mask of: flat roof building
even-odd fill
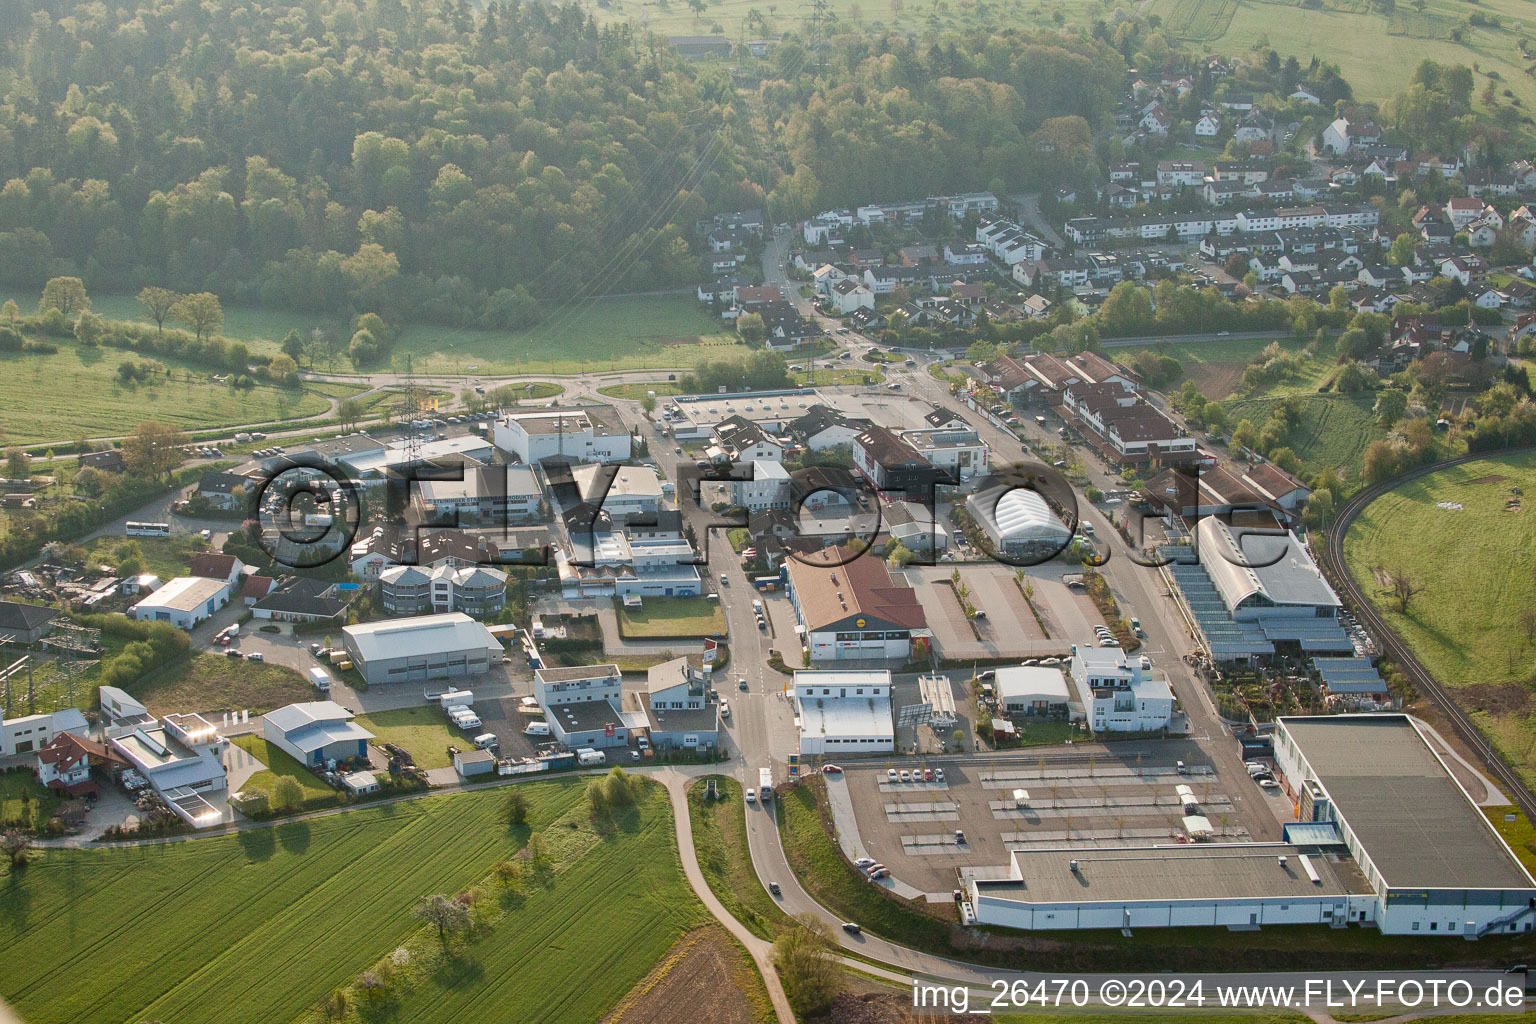
[[[180,628],[189,630],[198,623],[209,617],[228,602],[231,586],[228,580],[193,576],[173,578],[129,609],[129,617],[145,621],[167,621]]]
[[[802,755],[835,757],[854,754],[894,752],[894,730],[891,695],[891,674],[888,670],[856,671],[797,671],[794,675],[794,699]]]
[[[994,683],[999,704],[1005,713],[1016,715],[1080,719],[1084,716],[1083,703],[1076,698],[1064,673],[1058,667],[1021,665],[997,668]]]
[[[1536,921],[1536,882],[1467,794],[1410,717],[1400,714],[1364,714],[1316,717],[1281,717],[1274,743],[1275,758],[1303,820],[1332,821],[1380,902],[1374,920],[1384,933],[1450,933],[1474,938],[1489,933],[1529,932]]]
[[[365,623],[342,628],[343,644],[356,668],[370,685],[482,674],[501,660],[503,647],[484,625],[459,611],[404,619]]]

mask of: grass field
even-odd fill
[[[0,409],[9,410],[4,425],[6,442],[18,444],[66,443],[85,438],[126,435],[150,418],[189,430],[236,424],[278,421],[324,413],[330,405],[324,397],[309,391],[259,385],[250,389],[237,389],[207,381],[208,370],[169,360],[159,360],[175,372],[175,379],[125,386],[117,378],[117,366],[126,359],[142,359],[134,353],[109,349],[81,350],[64,343],[56,354],[0,353]],[[190,371],[193,380],[184,380],[184,371]],[[81,400],[61,400],[63,396],[76,396]]]
[[[1129,363],[1140,351],[1149,350],[1170,355],[1181,362],[1185,373],[1209,400],[1224,400],[1232,394],[1249,362],[1274,341],[1278,341],[1283,349],[1299,350],[1304,344],[1289,338],[1272,339],[1218,339],[1213,341],[1173,343],[1166,346],[1140,346],[1108,349],[1107,354],[1116,360]],[[1177,383],[1167,390],[1177,390]]]
[[[1165,25],[1171,34],[1181,39],[1200,41],[1210,41],[1218,38],[1226,32],[1237,9],[1237,0],[1173,0],[1165,19]]]
[[[48,821],[60,801],[39,783],[29,768],[14,772],[0,773],[0,823],[23,822],[30,828],[39,828]]]
[[[425,769],[447,767],[451,761],[445,749],[450,743],[466,750],[472,745],[463,734],[452,728],[443,711],[434,705],[399,709],[358,716],[357,723],[375,734],[379,743],[392,742],[411,752],[417,766]]]
[[[1312,472],[1326,465],[1338,470],[1351,491],[1360,481],[1363,456],[1370,443],[1386,436],[1373,412],[1374,393],[1348,395],[1310,394],[1299,398],[1301,422],[1287,444],[1303,462],[1305,471]],[[1249,419],[1261,430],[1269,415],[1271,406],[1281,399],[1266,397],[1259,399],[1234,400],[1224,403],[1231,425],[1243,418]]]
[[[265,794],[271,802],[281,778],[291,778],[299,784],[303,797],[297,811],[310,811],[339,805],[342,801],[337,791],[325,783],[301,763],[260,736],[249,734],[233,737],[231,741],[266,765],[266,770],[254,773],[241,788],[240,793],[255,792]]]
[[[690,790],[689,802],[695,849],[701,870],[715,895],[734,917],[759,937],[772,939],[784,916],[770,894],[764,890],[752,867],[748,846],[740,783],[727,776],[715,776],[721,799],[705,802],[706,782],[700,779]]]
[[[836,365],[834,366],[817,366],[813,370],[801,371],[791,371],[788,375],[792,383],[796,385],[832,386],[873,385],[882,383],[885,378],[882,371],[872,366],[854,366]]]
[[[124,849],[47,851],[15,878],[0,878],[0,992],[30,1024],[158,1019],[186,1024],[264,1024],[304,1019],[317,999],[423,931],[409,910],[423,894],[460,892],[485,877],[492,864],[523,846],[528,832],[510,832],[503,818],[504,789],[412,800],[227,836]],[[408,993],[399,1004],[398,1020],[594,1021],[648,971],[661,952],[702,915],[681,877],[665,802],[651,797],[612,833],[578,847],[579,858],[553,876],[549,886],[513,909],[483,948],[474,943],[450,965],[436,995]],[[554,823],[582,805],[585,783],[574,780],[523,784],[530,801],[528,829],[550,832],[547,845],[558,856],[583,833]]]
[[[506,900],[506,918],[467,943],[447,966],[406,993],[393,1006],[389,1019],[400,1024],[438,1024],[445,1021],[493,1020],[507,1024],[596,1021],[650,971],[683,933],[703,922],[706,916],[682,876],[665,790],[651,784],[635,810],[618,817],[612,824],[595,831],[580,801],[543,832],[555,867],[551,877]]]
[[[103,562],[116,567],[120,562],[119,548],[124,554],[133,552],[135,545],[142,558],[145,571],[157,575],[164,581],[187,574],[193,557],[209,548],[209,543],[196,534],[183,534],[170,537],[143,537],[103,536],[83,544],[89,563]]]
[[[1345,554],[1350,570],[1387,620],[1441,684],[1448,687],[1505,756],[1533,783],[1532,756],[1536,751],[1536,701],[1530,689],[1536,680],[1536,648],[1519,623],[1520,612],[1536,607],[1536,532],[1529,517],[1536,516],[1536,458],[1529,455],[1485,459],[1453,467],[1409,483],[1373,502],[1358,516],[1345,539]],[[1410,599],[1407,613],[1401,615],[1372,568],[1406,571],[1423,590]],[[1513,486],[1523,489],[1521,512],[1506,510]],[[1461,509],[1438,507],[1440,502],[1461,504]]]
[[[719,604],[703,598],[647,598],[641,608],[618,607],[620,634],[627,638],[705,637],[726,631],[725,616]]]
[[[598,389],[600,394],[617,399],[637,401],[642,400],[648,392],[653,392],[659,397],[681,395],[681,390],[675,383],[658,381],[616,384],[604,386]]]
[[[152,713],[161,714],[182,711],[213,713],[245,709],[255,714],[314,697],[310,685],[296,670],[278,664],[230,658],[220,653],[194,653],[130,687],[133,693]]]

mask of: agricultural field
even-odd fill
[[[711,925],[686,933],[613,1012],[603,1024],[672,1024],[680,1020],[708,1021],[712,1024],[770,1024],[777,1018],[751,958],[723,927]]]
[[[1173,36],[1179,39],[1194,41],[1211,41],[1219,38],[1227,31],[1238,6],[1237,0],[1173,0],[1164,18],[1164,25]]]
[[[1448,688],[1499,749],[1534,784],[1532,760],[1536,750],[1536,701],[1531,689],[1536,670],[1536,623],[1522,623],[1522,613],[1536,608],[1536,532],[1528,518],[1536,514],[1536,457],[1528,455],[1484,459],[1449,468],[1409,483],[1377,499],[1358,516],[1345,539],[1344,553],[1351,572],[1381,613],[1438,681]],[[1410,598],[1406,613],[1400,612],[1384,580],[1384,572],[1405,571],[1421,590]]]
[[[357,723],[375,734],[378,743],[392,742],[410,752],[417,766],[424,769],[447,767],[451,762],[445,748],[452,743],[464,750],[471,745],[462,734],[452,728],[443,711],[434,705],[405,708],[358,716]]]
[[[225,425],[290,420],[323,414],[331,407],[330,400],[308,389],[289,389],[263,384],[244,390],[208,382],[208,370],[169,359],[160,359],[175,376],[126,385],[118,379],[117,368],[122,361],[146,359],[135,353],[105,348],[84,351],[64,342],[54,354],[0,353],[0,408],[8,411],[3,425],[7,442],[24,445],[73,442],[85,438],[129,435],[143,420],[155,419],[189,431]],[[61,395],[90,396],[90,401],[60,401]]]
[[[422,895],[463,891],[485,880],[492,865],[540,835],[552,866],[525,895],[508,892],[498,926],[456,941],[446,965],[392,996],[393,1019],[403,1022],[469,1019],[586,1024],[599,1018],[649,972],[680,935],[704,919],[680,872],[665,795],[653,788],[634,810],[594,828],[586,811],[583,780],[522,784],[529,801],[528,826],[510,831],[504,817],[505,790],[416,799],[221,837],[119,849],[45,851],[23,873],[0,881],[0,994],[31,1024],[153,1019],[230,1024],[305,1021],[317,1000],[403,945],[412,953],[412,973],[439,941],[410,912]],[[608,941],[579,941],[581,928],[599,928]],[[536,955],[541,971],[523,969]]]
[[[1139,352],[1149,350],[1172,356],[1182,363],[1186,378],[1191,379],[1208,399],[1224,401],[1236,390],[1245,367],[1269,345],[1277,341],[1284,350],[1299,350],[1305,344],[1292,338],[1254,339],[1225,339],[1206,341],[1177,342],[1164,346],[1107,347],[1106,354],[1117,361],[1130,362]],[[1169,390],[1177,390],[1179,383],[1174,383]]]
[[[707,782],[701,779],[689,790],[689,803],[695,850],[701,870],[716,897],[731,914],[758,937],[772,939],[784,916],[770,894],[765,891],[752,866],[747,841],[742,788],[736,780],[727,776],[714,776],[721,797],[713,802],[705,801]]]
[[[294,669],[278,664],[231,658],[219,653],[194,653],[139,681],[131,687],[133,693],[152,713],[162,714],[180,711],[197,711],[205,714],[248,709],[253,715],[314,697],[310,684]]]
[[[725,632],[726,625],[724,613],[719,604],[702,598],[647,598],[640,608],[627,608],[620,604],[618,609],[620,632],[625,638],[642,638],[704,637]]]

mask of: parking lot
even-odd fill
[[[854,817],[853,827],[839,816],[842,838],[890,868],[896,887],[949,897],[960,867],[1005,868],[1010,850],[1068,842],[1078,848],[1167,845],[1182,840],[1185,807],[1174,787],[1188,784],[1200,813],[1209,820],[1215,842],[1242,842],[1251,838],[1232,796],[1258,789],[1249,778],[1219,779],[1192,741],[1118,745],[1088,751],[970,761],[893,758],[887,762],[845,767],[843,775],[828,778],[835,808]],[[1289,816],[1281,798],[1243,802],[1244,812]],[[943,779],[921,779],[923,767],[943,769]],[[903,782],[898,773],[916,766],[919,777]],[[1186,759],[1188,775],[1178,774],[1177,761]],[[838,799],[837,787],[846,787],[846,798]]]
[[[911,566],[901,572],[916,592],[933,633],[939,655],[944,659],[1037,657],[1066,654],[1072,642],[1092,642],[1091,624],[1098,621],[1097,611],[1085,594],[1068,589],[1056,576],[1029,576],[1027,582],[1034,587],[1034,612],[1015,579],[1016,567],[991,563],[959,565]],[[970,600],[981,616],[968,622],[951,581],[957,568]]]

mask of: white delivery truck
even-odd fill
[[[762,767],[759,772],[759,790],[760,798],[764,801],[771,799],[773,792],[773,781],[771,768],[767,767]]]
[[[607,761],[604,753],[592,748],[579,748],[576,752],[579,765],[585,767],[600,765]]]
[[[442,694],[438,698],[440,706],[445,709],[451,709],[455,707],[471,707],[474,702],[474,696],[472,691],[462,690],[450,690]]]
[[[331,678],[327,672],[323,669],[318,667],[313,667],[308,670],[308,674],[311,681],[317,690],[324,693],[329,691],[331,684]]]

